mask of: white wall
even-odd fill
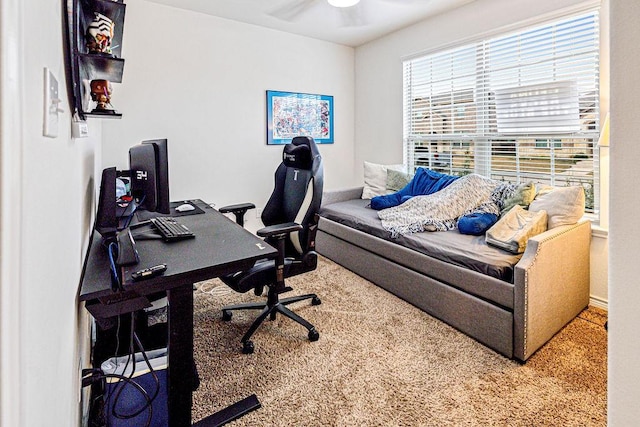
[[[611,0],[611,121],[610,174],[611,178],[610,199],[610,267],[609,280],[610,296],[609,327],[609,395],[608,422],[611,427],[637,425],[640,418],[640,368],[637,361],[640,350],[640,340],[637,335],[640,322],[640,288],[638,280],[638,255],[640,251],[640,224],[637,220],[640,204],[636,190],[640,185],[637,162],[640,157],[640,123],[637,118],[640,113],[640,56],[629,52],[636,52],[640,36],[640,3],[635,0]]]
[[[357,176],[362,176],[362,165],[364,160],[380,163],[403,163],[402,85],[402,62],[405,58],[421,53],[444,48],[485,35],[506,31],[546,19],[585,4],[585,0],[540,0],[536,1],[490,0],[478,0],[454,10],[424,21],[390,35],[356,48],[356,117],[355,166]],[[592,247],[591,284],[592,303],[605,307],[607,302],[607,240],[605,232],[595,237]],[[603,85],[603,98],[608,100],[608,87]],[[602,60],[608,65],[608,54],[604,53]]]
[[[167,137],[169,142],[170,186],[171,199],[200,198],[217,206],[250,201],[259,207],[265,204],[273,187],[273,174],[282,156],[282,146],[266,146],[266,89],[333,95],[335,112],[335,143],[319,146],[325,165],[325,189],[354,182],[353,162],[354,114],[354,52],[352,48],[143,1],[127,3],[123,47],[125,62],[123,83],[114,87],[112,103],[123,115],[123,119],[103,122],[104,165],[126,168],[128,148],[144,139]],[[249,229],[257,229],[256,210],[247,214]]]
[[[12,403],[10,425],[23,426],[79,425],[80,367],[87,367],[88,321],[83,308],[78,307],[77,294],[83,259],[91,226],[94,185],[94,155],[100,143],[99,137],[76,141],[70,138],[70,114],[66,94],[65,73],[63,49],[62,2],[46,2],[39,0],[9,0],[16,9],[12,16],[21,30],[9,44],[20,49],[9,54],[4,53],[1,60],[19,62],[19,72],[13,80],[21,90],[16,105],[2,105],[3,109],[12,109],[13,117],[12,126],[19,128],[20,139],[2,142],[18,145],[20,153],[15,160],[20,162],[20,173],[13,185],[19,188],[21,197],[15,200],[15,205],[3,204],[3,217],[9,211],[19,210],[21,217],[19,246],[11,249],[19,252],[20,264],[7,267],[15,269],[18,282],[1,284],[18,289],[16,300],[7,308],[18,314],[19,330],[8,331],[3,323],[2,333],[14,335],[20,361],[9,369],[20,384],[3,384],[2,392],[17,391],[17,395],[5,396]],[[60,129],[58,138],[46,138],[42,136],[44,66],[50,68],[59,81],[63,112],[60,116]],[[101,133],[99,123],[93,126],[95,136]]]

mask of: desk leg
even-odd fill
[[[192,393],[194,380],[193,357],[194,340],[193,327],[193,290],[192,285],[178,287],[168,291],[168,301],[169,305],[168,326],[169,331],[168,344],[168,403],[170,426],[175,427],[191,426]]]

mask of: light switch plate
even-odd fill
[[[79,120],[74,120],[72,123],[72,137],[75,138],[85,138],[89,136],[89,130],[86,121],[81,120],[77,119]]]
[[[63,111],[58,107],[61,101],[59,97],[58,86],[58,81],[48,68],[44,67],[44,108],[43,131],[43,135],[47,137],[56,138],[58,135],[58,113]]]

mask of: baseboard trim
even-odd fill
[[[598,308],[608,311],[608,301],[598,297],[591,296],[590,299],[589,305]]]

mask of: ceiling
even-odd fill
[[[435,15],[471,2],[476,0],[362,0],[355,6],[347,8],[337,8],[328,4],[326,0],[148,0],[153,2],[274,29],[349,46],[355,47]]]

